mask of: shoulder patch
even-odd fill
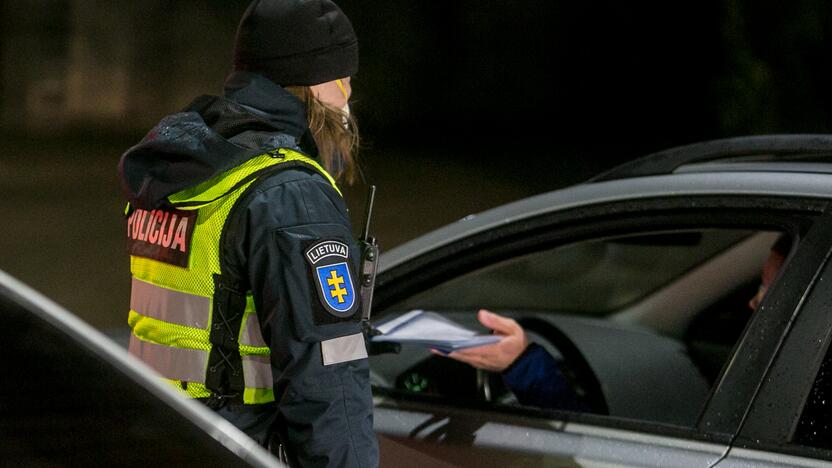
[[[312,270],[313,276],[320,301],[326,311],[337,318],[343,319],[351,317],[357,310],[357,296],[349,263],[349,248],[347,244],[336,240],[324,240],[314,244],[305,251],[305,256]]]

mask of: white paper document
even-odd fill
[[[371,341],[382,342],[395,342],[405,344],[412,344],[436,349],[444,353],[461,349],[491,344],[499,341],[501,337],[494,335],[482,335],[444,317],[438,313],[421,310],[415,310],[381,324],[375,327],[382,334],[371,337]]]

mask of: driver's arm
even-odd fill
[[[542,346],[532,343],[525,350],[511,365],[502,372],[503,381],[506,385],[515,395],[520,403],[524,405],[573,411],[587,411],[586,406],[581,403],[552,356]]]
[[[523,328],[514,320],[486,310],[479,310],[477,319],[486,327],[492,329],[494,334],[501,336],[501,340],[494,344],[455,351],[446,356],[471,365],[476,368],[501,373],[507,386],[517,397],[520,404],[540,407],[576,411],[587,411],[586,407],[578,401],[577,396],[558,367],[553,357],[541,346],[528,342]]]

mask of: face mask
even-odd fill
[[[350,111],[349,104],[347,103],[340,109],[343,114],[342,117],[342,123],[345,130],[349,130],[349,121]]]
[[[345,130],[349,130],[349,122],[350,110],[348,101],[349,97],[341,79],[334,80],[343,94],[346,101],[345,105],[340,109],[343,114],[342,119],[342,123],[345,129]]]

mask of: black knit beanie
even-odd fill
[[[250,71],[261,74],[280,85],[313,85],[355,75],[358,69],[358,44],[352,25],[341,9],[329,0],[254,0],[244,13],[237,29],[233,58],[234,70]]]

